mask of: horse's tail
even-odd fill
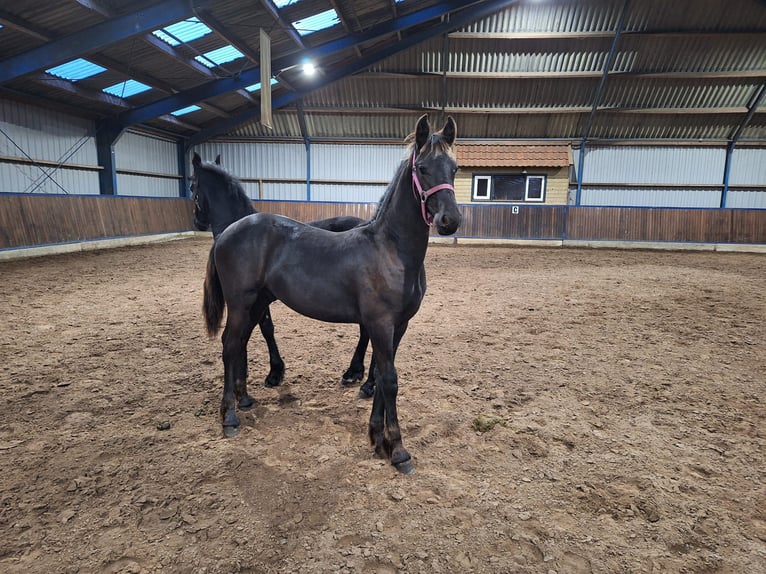
[[[215,262],[213,246],[210,251],[204,285],[203,308],[203,312],[208,333],[212,337],[216,335],[220,327],[223,314],[225,307],[225,302]]]

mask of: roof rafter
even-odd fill
[[[333,40],[305,51],[291,54],[275,59],[272,63],[272,69],[279,70],[299,65],[304,58],[315,59],[335,54],[381,37],[386,36],[472,5],[476,5],[474,0],[443,0],[436,4],[390,21],[377,25],[364,33]],[[221,78],[174,95],[131,110],[111,119],[115,129],[123,129],[129,126],[212,97],[240,89],[260,81],[260,67],[254,67],[242,71],[235,77]],[[471,12],[471,16],[478,10],[482,10],[494,12],[514,2],[515,0],[493,0],[480,4]]]
[[[431,38],[437,36],[464,25],[469,22],[488,16],[518,0],[491,0],[474,6],[473,10],[468,10],[452,13],[449,20],[444,20],[404,38],[392,46],[369,55],[363,58],[324,76],[322,80],[307,91],[289,93],[273,100],[272,104],[275,109],[293,102],[301,98],[307,94],[366,68],[382,60]],[[200,143],[227,131],[245,122],[260,116],[260,109],[251,109],[241,114],[219,122],[215,125],[200,131],[187,141],[187,148]]]
[[[258,65],[259,60],[259,56],[241,37],[226,26],[211,14],[208,10],[202,9],[196,9],[195,13],[199,19],[209,27],[224,40],[236,48],[250,60],[253,64]]]
[[[287,34],[290,38],[300,49],[305,50],[306,48],[302,38],[292,25],[284,20],[281,16],[279,10],[272,0],[261,0],[261,4],[269,13],[283,32]]]
[[[0,84],[39,70],[49,68],[67,61],[99,50],[118,42],[161,27],[170,22],[187,17],[192,13],[190,1],[186,0],[165,0],[159,3],[126,15],[110,19],[70,35],[55,39],[38,47],[0,62]]]

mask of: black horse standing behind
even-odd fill
[[[194,202],[194,225],[199,231],[211,230],[215,240],[230,224],[244,217],[256,213],[251,200],[246,194],[240,182],[220,167],[220,154],[215,158],[215,165],[203,163],[199,155],[195,152],[192,162],[195,172],[192,182],[192,198]],[[269,350],[270,370],[264,381],[265,386],[272,387],[279,385],[284,378],[285,366],[274,335],[274,325],[268,308],[259,322],[260,330]],[[354,384],[361,381],[364,375],[364,360],[370,338],[361,325],[359,339],[350,363],[342,378],[343,384]],[[348,230],[366,221],[355,216],[339,216],[311,222],[309,225],[335,232]],[[363,398],[372,398],[374,387],[374,357],[371,361],[367,380],[360,387],[359,396]],[[241,397],[239,407],[245,408],[253,403],[249,397]]]
[[[204,289],[204,313],[210,335],[217,333],[225,307],[229,308],[223,336],[224,387],[221,408],[225,436],[238,434],[237,397],[246,396],[247,341],[269,304],[275,297],[300,314],[328,322],[358,323],[368,331],[376,362],[376,381],[368,433],[378,455],[387,456],[395,467],[406,474],[413,471],[410,455],[403,445],[396,407],[398,379],[394,362],[397,349],[410,321],[420,307],[425,288],[420,277],[429,239],[429,225],[432,221],[441,235],[455,233],[461,221],[453,186],[457,166],[452,148],[457,130],[451,117],[440,132],[432,133],[425,115],[417,123],[410,157],[402,162],[374,219],[346,232],[332,233],[277,215],[257,213],[235,222],[222,233],[211,250]]]

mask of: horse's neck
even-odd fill
[[[232,223],[240,219],[257,212],[248,198],[238,195],[228,198],[226,203],[209,202],[211,226],[214,237],[216,237]]]
[[[411,170],[407,161],[407,165],[398,171],[395,187],[389,191],[390,195],[381,206],[375,221],[376,232],[388,238],[396,244],[398,252],[414,266],[421,267],[427,248],[430,227],[424,222],[421,212],[420,205],[412,190],[412,181]]]

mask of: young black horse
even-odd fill
[[[251,200],[246,194],[240,182],[220,167],[221,155],[216,156],[215,165],[203,163],[198,153],[194,153],[192,162],[195,172],[191,185],[192,197],[194,204],[194,225],[199,231],[211,230],[215,239],[232,223],[246,216],[256,213]],[[270,370],[264,382],[265,386],[270,387],[279,385],[283,379],[285,368],[274,335],[274,326],[268,308],[258,324],[269,351],[270,363]],[[360,325],[360,336],[353,356],[349,366],[342,378],[343,384],[353,384],[361,381],[364,375],[364,361],[369,339],[365,330]],[[340,216],[312,222],[308,225],[336,232],[350,229],[366,221],[360,218],[351,216]],[[371,362],[368,378],[360,387],[359,396],[363,398],[372,398],[374,386],[374,358]],[[244,408],[248,406],[247,399],[239,406]],[[204,185],[197,184],[200,177],[204,180]]]
[[[221,409],[224,434],[229,437],[238,434],[237,399],[246,396],[247,341],[271,301],[276,298],[301,314],[327,322],[358,323],[368,330],[376,362],[376,382],[369,424],[369,436],[378,456],[387,456],[400,472],[413,472],[410,455],[403,445],[396,407],[398,379],[394,362],[397,349],[410,321],[420,307],[425,288],[421,272],[429,240],[429,225],[432,221],[441,235],[455,233],[461,221],[453,186],[457,166],[452,148],[457,132],[451,117],[440,132],[432,133],[425,115],[417,123],[410,157],[402,162],[373,220],[345,232],[332,233],[277,215],[260,213],[243,218],[225,229],[211,250],[204,288],[204,311],[209,334],[217,333],[226,306],[228,310],[223,337],[224,388]]]

